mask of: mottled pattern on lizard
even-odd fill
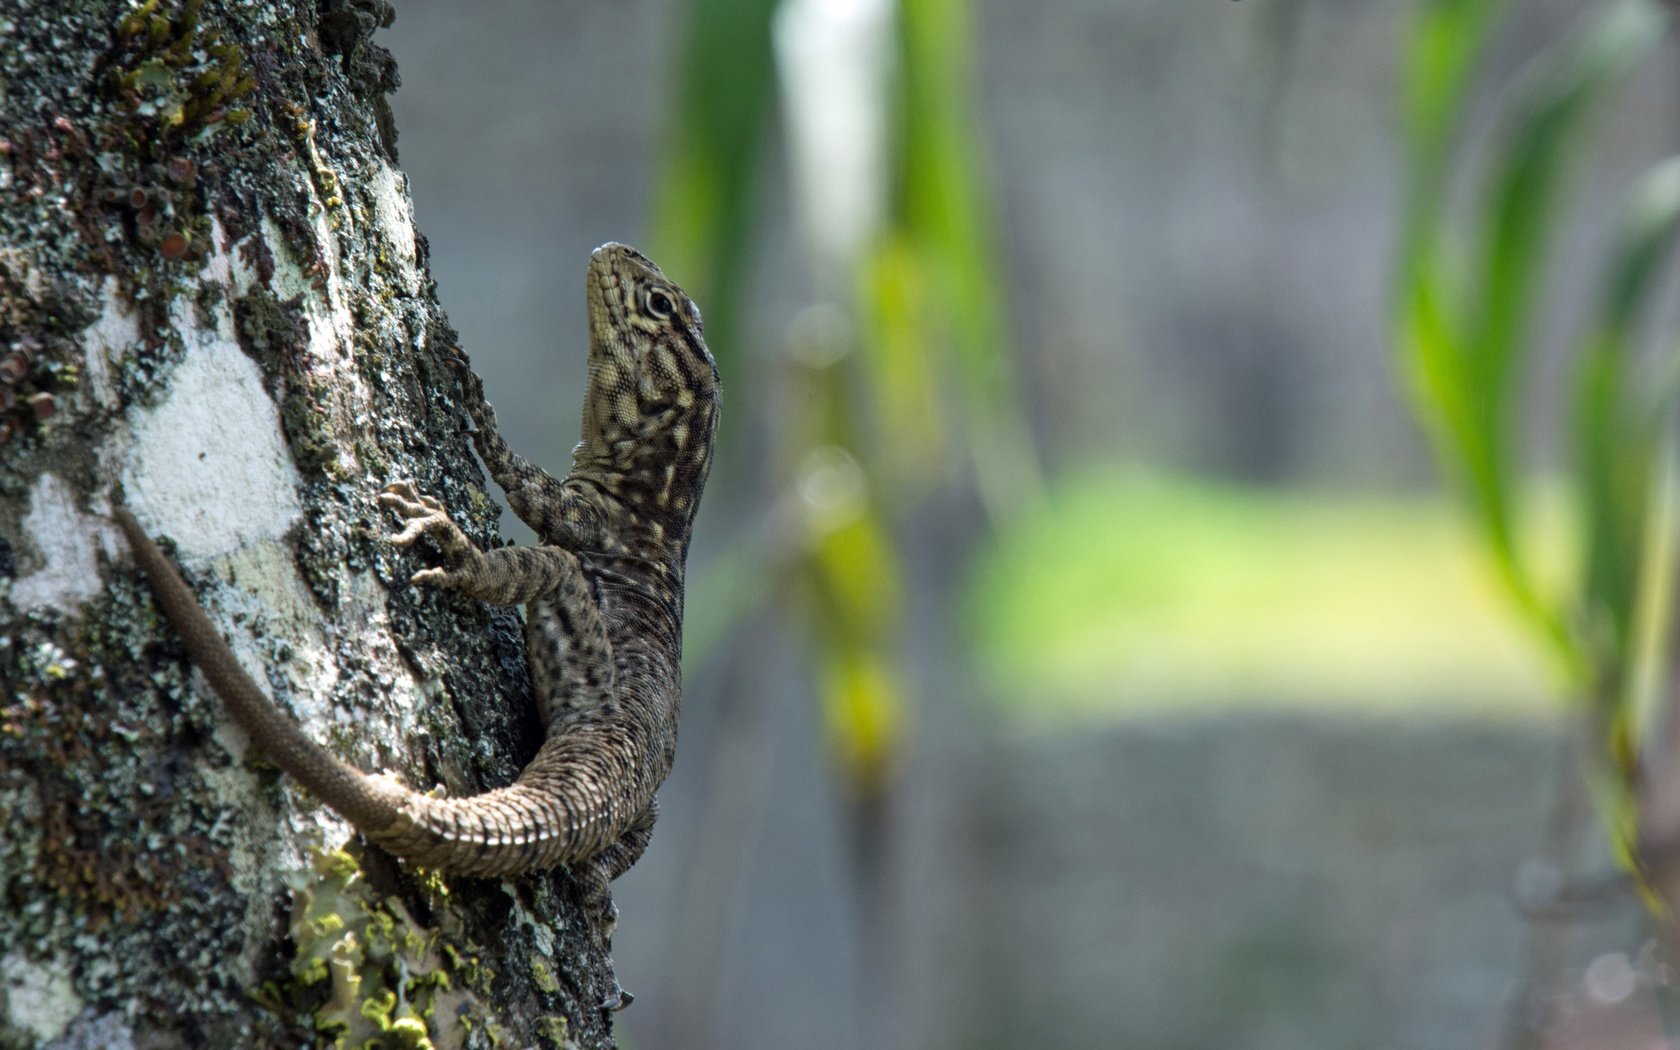
[[[127,510],[115,512],[165,614],[183,636],[191,657],[256,744],[286,771],[390,853],[442,871],[477,876],[507,876],[569,863],[591,894],[606,900],[606,884],[630,866],[645,849],[657,811],[655,792],[671,768],[677,735],[684,569],[691,528],[713,454],[721,388],[694,303],[645,257],[621,244],[597,248],[588,269],[589,383],[572,471],[558,480],[507,448],[476,376],[462,366],[465,400],[479,454],[515,514],[539,536],[538,546],[480,550],[449,517],[444,507],[406,481],[388,485],[377,498],[406,520],[393,542],[404,546],[425,537],[439,548],[446,564],[414,573],[413,584],[454,589],[488,603],[528,605],[525,633],[530,675],[546,737],[537,755],[510,786],[467,798],[439,798],[360,772],[312,741],[246,674],[174,568]]]

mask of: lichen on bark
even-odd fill
[[[564,874],[512,883],[427,879],[373,850],[261,760],[195,678],[106,522],[117,498],[166,539],[244,662],[316,736],[355,762],[462,794],[509,781],[536,745],[514,614],[406,587],[415,555],[389,549],[374,492],[402,476],[441,496],[480,542],[494,542],[495,513],[452,400],[459,381],[445,357],[455,338],[438,303],[399,170],[385,94],[396,85],[395,66],[371,35],[391,14],[380,0],[286,4],[253,0],[0,0],[0,650],[0,901],[0,1046],[415,1044],[611,1046],[607,944],[584,920]]]

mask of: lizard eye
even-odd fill
[[[658,320],[665,320],[672,316],[675,310],[672,300],[663,292],[656,289],[649,292],[646,297],[646,309],[651,316]]]

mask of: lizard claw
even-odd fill
[[[429,518],[421,517],[415,517],[409,521],[403,530],[390,536],[388,541],[397,546],[408,546],[427,533],[434,520]]]
[[[455,562],[471,549],[471,544],[449,516],[447,510],[437,498],[420,494],[413,482],[404,480],[387,484],[376,497],[380,505],[393,510],[407,520],[403,528],[388,538],[395,546],[410,546],[422,537],[430,537],[442,551],[448,561]],[[424,570],[412,577],[411,582],[434,585],[447,585],[440,570]]]
[[[619,1012],[630,1006],[636,998],[631,992],[619,985],[615,979],[613,983],[613,990],[600,1005],[600,1009],[609,1013]]]
[[[421,495],[412,481],[403,480],[391,483],[381,489],[377,499],[382,506],[396,510],[406,518],[416,518],[432,514],[447,515],[445,508],[437,498]]]
[[[451,580],[449,572],[441,568],[432,567],[420,570],[412,574],[410,578],[411,585],[418,586],[447,587],[451,585]]]
[[[401,481],[388,484],[376,497],[380,505],[393,510],[408,520],[404,528],[389,538],[397,546],[408,546],[422,536],[448,530],[453,527],[446,510],[436,498],[420,494],[411,481]]]

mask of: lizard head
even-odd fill
[[[582,440],[574,455],[575,463],[636,510],[663,518],[677,518],[685,530],[697,507],[713,453],[721,388],[715,363],[704,341],[699,310],[688,296],[643,255],[627,246],[609,242],[593,252],[586,279],[590,329],[589,382],[584,406]]]

